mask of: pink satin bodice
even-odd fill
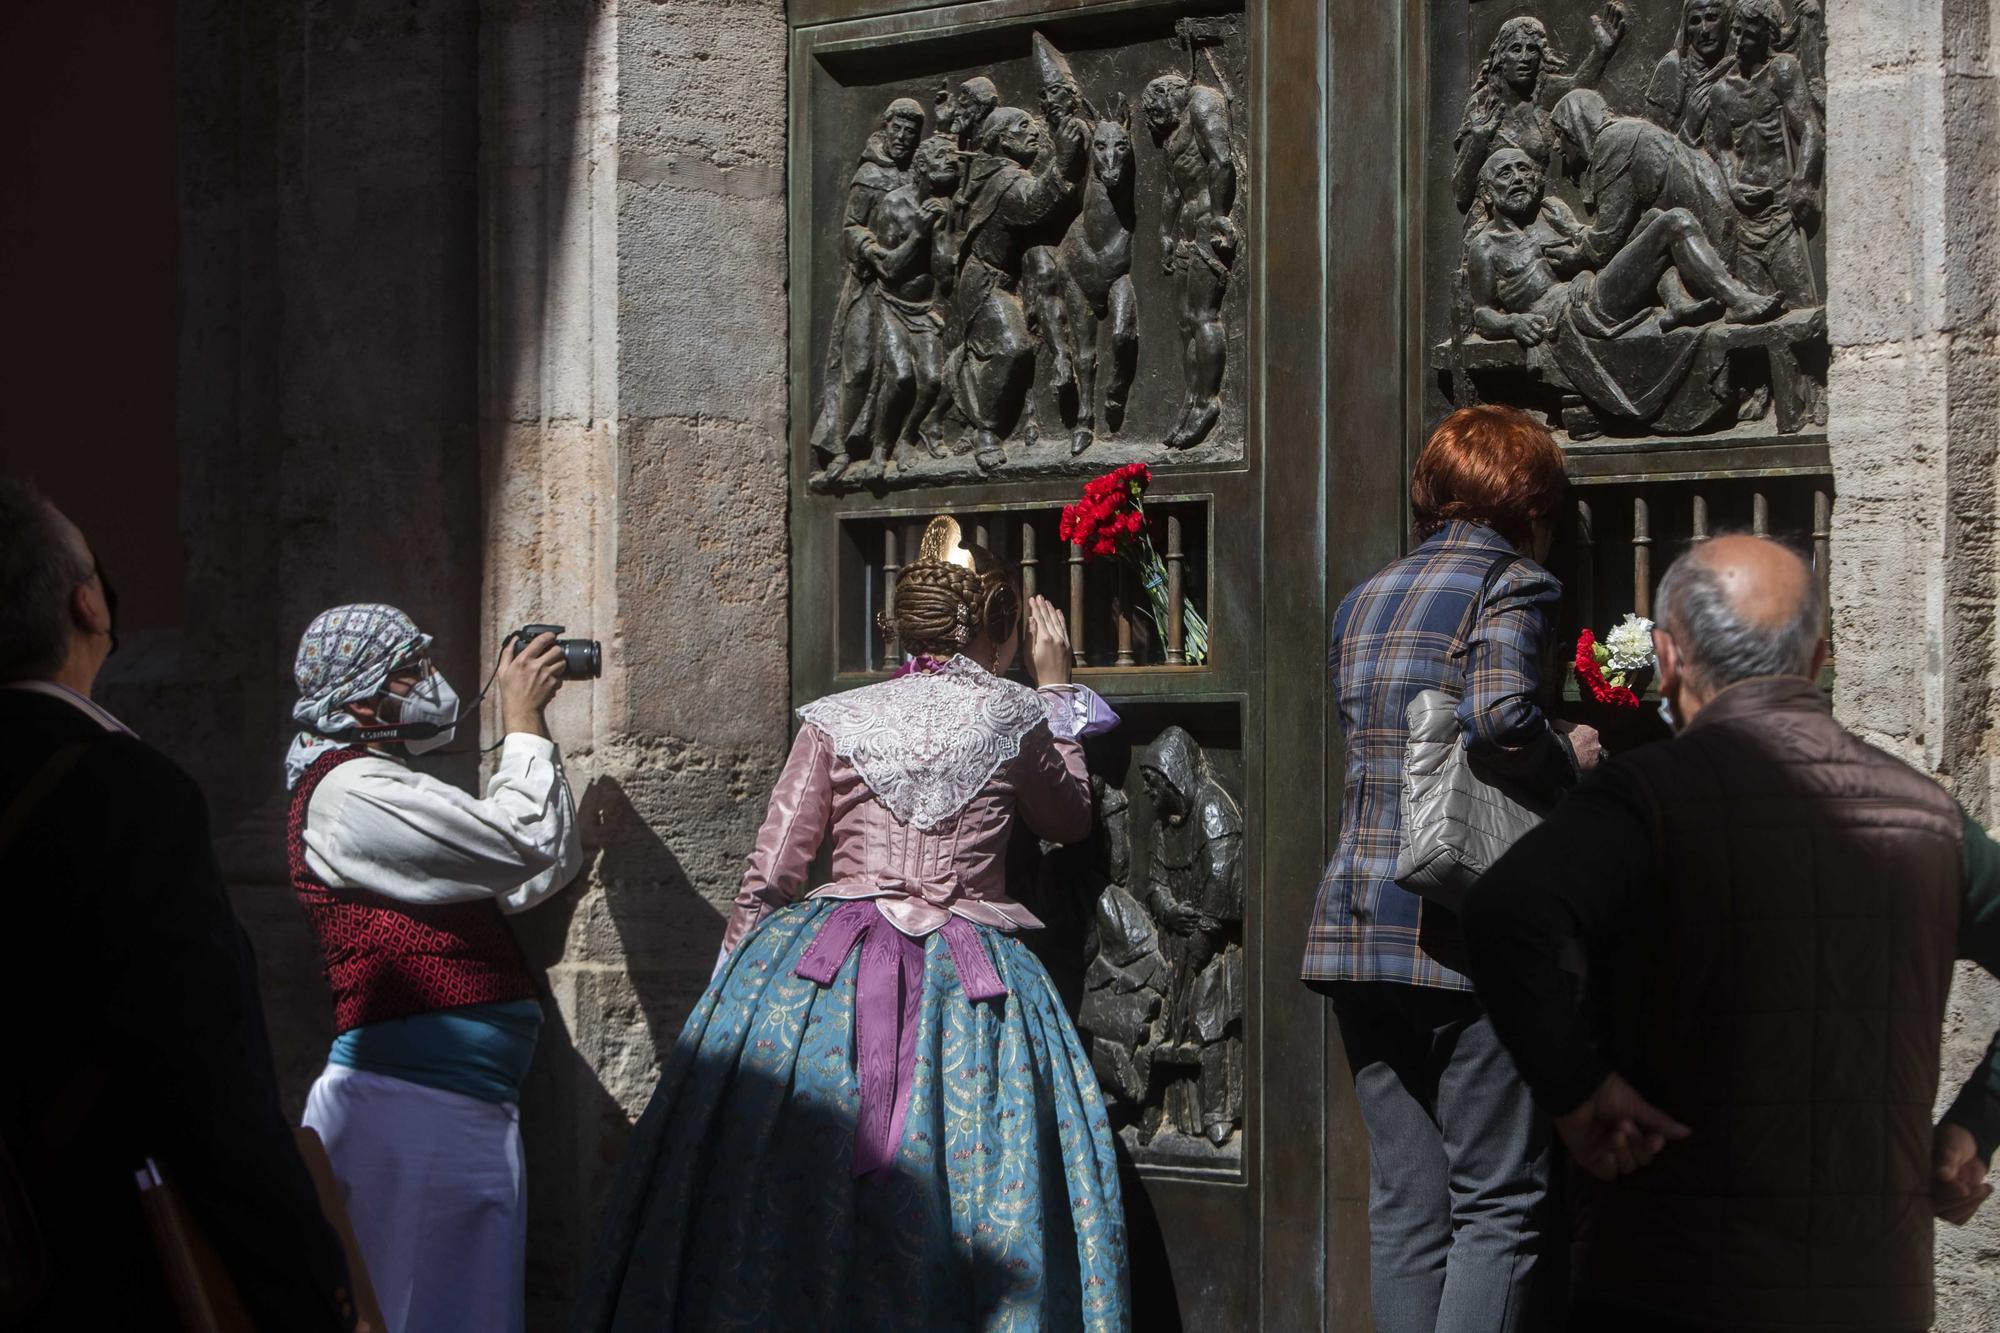
[[[801,729],[771,799],[725,933],[722,953],[729,953],[763,916],[799,897],[824,838],[831,830],[831,880],[812,889],[810,897],[871,899],[889,921],[908,936],[926,936],[954,916],[1002,930],[1033,929],[1042,923],[1005,893],[1007,846],[1016,816],[1038,837],[1057,842],[1077,842],[1089,833],[1093,818],[1082,744],[1039,722],[1019,736],[1019,753],[1001,763],[957,813],[924,827],[897,818],[822,728],[808,721]],[[1053,718],[1068,712],[1070,692],[1060,687],[1041,693]]]

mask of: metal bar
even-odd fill
[[[1751,525],[1753,534],[1760,536],[1769,536],[1769,508],[1768,495],[1760,489],[1752,493],[1752,514]]]
[[[1071,542],[1069,549],[1069,615],[1073,665],[1080,668],[1086,665],[1085,618],[1085,604],[1086,600],[1083,549],[1079,543]]]
[[[1117,595],[1114,604],[1117,638],[1116,666],[1126,667],[1135,665],[1132,593],[1133,579],[1130,565],[1122,559],[1118,561]]]
[[[1038,592],[1039,559],[1037,552],[1037,533],[1032,515],[1023,517],[1020,527],[1020,544],[1021,554],[1019,565],[1024,600],[1034,598]]]
[[[1710,530],[1709,503],[1706,495],[1697,491],[1692,498],[1692,537],[1698,541],[1708,538]]]
[[[1581,624],[1587,627],[1596,625],[1595,589],[1596,545],[1592,505],[1589,501],[1580,499],[1576,503],[1576,526],[1578,575],[1577,580]]]
[[[1178,666],[1186,663],[1184,622],[1184,561],[1182,521],[1179,516],[1170,513],[1167,518],[1167,553],[1166,557],[1168,610],[1166,661],[1168,665]]]
[[[1637,614],[1643,617],[1651,617],[1652,578],[1651,573],[1653,541],[1650,530],[1650,505],[1644,495],[1634,496],[1633,525],[1634,606]]]
[[[1814,571],[1823,600],[1830,595],[1830,581],[1831,495],[1823,489],[1813,491],[1813,525],[1811,534]]]
[[[898,533],[894,525],[885,525],[883,536],[883,564],[884,590],[882,600],[884,622],[889,628],[879,631],[883,637],[885,658],[891,666],[899,664],[901,659],[900,644],[894,630],[896,599],[896,586],[900,572]],[[865,629],[866,641],[873,643],[879,627],[871,625]],[[872,668],[872,650],[869,655]]]

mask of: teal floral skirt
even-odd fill
[[[861,949],[850,952],[826,987],[794,973],[838,901],[798,902],[769,916],[740,945],[689,1017],[651,1102],[636,1127],[575,1322],[578,1330],[1037,1330],[1129,1328],[1125,1232],[1112,1139],[1096,1078],[1045,969],[1016,937],[975,927],[1008,995],[976,1003],[967,999],[942,932],[926,937],[907,1113],[893,1163],[864,1179],[852,1172],[860,1092],[855,1072],[856,980]]]

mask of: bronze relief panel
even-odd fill
[[[1824,428],[1827,349],[1824,307],[1825,25],[1816,0],[1543,0],[1527,5],[1476,0],[1433,10],[1430,163],[1426,218],[1426,421],[1467,402],[1503,402],[1543,412],[1565,442],[1722,436],[1752,444]]]
[[[1125,719],[1132,738],[1091,747],[1092,787],[1097,819],[1089,840],[1023,860],[1037,868],[1020,893],[1047,925],[1029,939],[1062,991],[1091,1059],[1122,1147],[1139,1166],[1200,1177],[1238,1178],[1241,1172],[1246,1083],[1244,1027],[1247,990],[1244,926],[1248,872],[1241,750],[1231,705],[1184,705],[1176,709],[1136,708]]]
[[[811,152],[808,202],[795,215],[795,242],[811,254],[806,310],[806,437],[808,485],[820,493],[1098,473],[1125,462],[1234,464],[1245,458],[1247,164],[1250,160],[1244,27],[1240,13],[1166,4],[1109,15],[1045,17],[992,26],[919,32],[862,46],[815,49],[803,96]]]

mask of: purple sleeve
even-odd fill
[[[1042,687],[1038,692],[1042,700],[1051,732],[1061,739],[1079,739],[1105,734],[1119,725],[1120,717],[1096,692],[1085,686],[1071,685]]]

